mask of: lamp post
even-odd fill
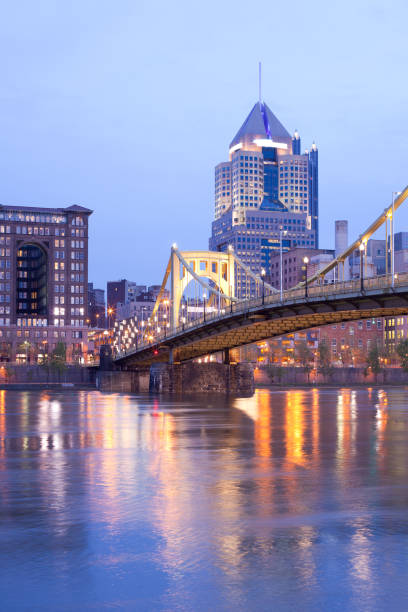
[[[24,344],[26,353],[26,364],[28,364],[28,349],[30,345],[30,344],[27,340],[22,344]]]
[[[46,361],[47,356],[48,358],[48,353],[47,340],[43,340],[42,342],[43,346],[43,363],[47,362]]]
[[[360,289],[362,293],[364,290],[364,273],[363,262],[365,246],[363,242],[361,242],[359,246],[360,256]]]
[[[203,313],[204,323],[206,320],[206,301],[207,295],[205,291],[203,294]]]
[[[108,329],[112,328],[111,327],[111,317],[113,313],[113,309],[114,308],[110,307],[107,309],[108,317]]]
[[[282,226],[281,228],[280,226],[280,299],[282,302],[283,298],[283,258],[282,237],[287,235],[287,230],[283,230]]]
[[[261,269],[262,287],[262,303],[264,306],[265,300],[265,278],[266,272],[264,268]]]
[[[303,258],[303,262],[305,265],[305,296],[307,299],[308,295],[308,281],[307,266],[309,262],[309,260],[308,256],[306,256]]]
[[[394,227],[394,207],[395,197],[399,195],[402,192],[392,192],[392,208],[391,225],[390,238],[391,260],[391,267],[392,283],[392,287],[394,287],[395,269],[395,265],[394,242],[394,238],[395,234]]]

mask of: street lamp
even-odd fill
[[[22,344],[24,344],[26,352],[26,364],[28,364],[28,349],[30,345],[30,344],[27,340]]]
[[[363,261],[365,246],[363,242],[361,242],[359,246],[360,256],[360,289],[362,293],[364,290],[364,285],[363,266]]]
[[[309,260],[308,256],[306,256],[303,258],[303,262],[305,265],[305,296],[307,299],[308,295],[308,281],[307,266],[309,262]]]
[[[399,196],[401,192],[392,192],[392,206],[391,227],[390,236],[391,258],[391,267],[392,281],[392,285],[394,288],[395,270],[395,266],[394,243],[394,238],[395,234],[394,227],[394,208],[395,196]]]
[[[114,311],[112,307],[110,307],[107,309],[108,317],[108,326],[109,330],[111,326],[111,315],[112,315]]]
[[[282,226],[281,228],[280,226],[280,299],[282,302],[283,298],[283,256],[282,241],[282,237],[287,235],[287,230],[283,230]]]
[[[203,307],[204,323],[206,320],[206,301],[207,295],[205,291],[203,294]]]
[[[262,287],[262,303],[264,306],[265,300],[265,278],[266,272],[264,268],[261,269]]]

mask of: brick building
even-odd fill
[[[86,322],[88,275],[88,220],[92,210],[76,205],[65,208],[47,208],[0,205],[0,361],[35,362],[41,360],[54,349],[58,341],[66,344],[68,361],[84,361],[87,349],[87,331]]]
[[[324,249],[314,249],[297,247],[282,253],[282,261],[283,271],[282,278],[284,290],[294,287],[300,282],[305,281],[305,265],[303,261],[306,256],[309,258],[308,271],[309,278],[314,271],[312,258],[320,256],[327,255],[333,259],[334,254],[334,250]],[[276,288],[280,288],[280,253],[279,251],[271,255],[269,273],[267,276],[268,282]]]
[[[319,328],[319,341],[325,340],[329,344],[333,361],[337,360],[339,364],[348,365],[361,365],[366,363],[367,355],[371,347],[375,344],[383,346],[384,319],[380,318],[369,319],[339,323],[334,325],[328,325]]]

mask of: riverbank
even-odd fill
[[[19,382],[17,383],[0,383],[0,390],[13,390],[24,391],[33,390],[37,391],[40,390],[60,390],[64,391],[71,390],[91,390],[95,389],[95,383],[82,383],[60,382],[40,382],[36,383],[30,382]]]
[[[314,370],[308,374],[302,367],[263,366],[255,368],[254,372],[255,384],[256,387],[270,387],[274,386],[285,387],[307,386],[305,387],[328,386],[334,387],[343,386],[356,386],[363,387],[379,385],[400,386],[408,385],[408,373],[400,368],[384,368],[378,373],[367,372],[365,368],[361,367],[354,368],[344,367],[340,367],[333,368],[327,375],[319,374]]]
[[[20,385],[14,388],[27,388],[28,385],[34,385],[35,389],[39,385],[57,385],[72,384],[76,386],[94,386],[95,382],[95,368],[77,365],[66,365],[59,370],[46,366],[34,364],[11,364],[5,363],[0,366],[0,388],[13,388],[11,385]]]

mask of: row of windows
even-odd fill
[[[34,338],[48,338],[48,330],[42,330],[42,332],[38,330],[33,331],[27,330],[21,331],[23,330],[17,330],[16,335],[17,337],[21,337],[24,335],[25,338],[29,338],[30,336]],[[58,331],[56,330],[52,332],[52,338],[66,338],[66,331]],[[0,336],[2,335],[0,330]]]
[[[42,223],[54,223],[54,224],[67,222],[67,217],[63,215],[58,215],[36,214],[31,213],[31,214],[20,212],[15,211],[11,212],[0,212],[0,220],[17,221],[21,222]]]
[[[81,263],[71,262],[71,271],[84,271],[84,263]],[[61,261],[59,262],[55,261],[57,262],[54,262],[54,270],[65,270],[65,263]],[[0,260],[0,267],[3,267],[1,266],[2,260]]]
[[[71,240],[71,248],[84,248],[84,241],[82,240]],[[61,247],[65,248],[65,240],[63,239],[55,239],[54,242],[54,246],[57,248]]]
[[[47,319],[45,318],[32,318],[28,317],[30,318],[17,318],[17,326],[22,327],[40,327],[47,326]]]
[[[81,260],[85,258],[84,252],[80,251],[71,251],[71,259]]]
[[[381,319],[370,319],[372,320],[367,320],[365,321],[365,325],[367,330],[372,329],[376,326],[378,330],[382,329],[382,323]],[[364,327],[364,321],[358,321],[357,324],[357,328],[361,331]],[[339,325],[341,329],[346,329],[346,324],[347,323],[343,322]],[[332,329],[336,329],[338,325],[334,325],[333,324]]]
[[[346,344],[342,342],[341,346],[337,348],[337,344],[336,339],[332,339],[332,353],[336,354],[338,349],[343,350],[349,348],[349,345]],[[359,349],[363,349],[363,340],[359,338],[357,344]],[[369,339],[366,344],[368,351],[370,348],[372,343],[373,342]]]

